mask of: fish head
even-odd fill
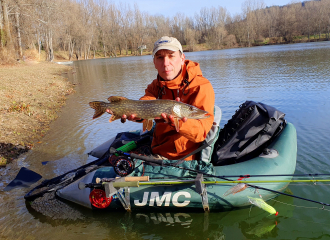
[[[185,117],[189,119],[203,119],[207,118],[211,116],[208,112],[200,109],[194,106],[188,104],[180,103],[179,102],[173,105],[172,111],[174,115],[180,118],[184,118]]]

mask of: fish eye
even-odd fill
[[[194,110],[192,106],[189,107],[189,108],[192,112]]]

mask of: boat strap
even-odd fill
[[[205,212],[209,212],[210,210],[208,202],[208,198],[206,188],[204,182],[203,184],[204,179],[203,178],[203,174],[199,173],[199,175],[198,173],[195,179],[195,182],[196,192],[201,195],[202,205]]]

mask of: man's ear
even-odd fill
[[[185,56],[183,52],[181,56],[182,61],[181,65],[183,65],[185,60]]]

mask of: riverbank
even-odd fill
[[[40,141],[49,128],[49,124],[58,117],[58,113],[61,107],[65,104],[65,100],[68,95],[74,92],[73,85],[67,81],[65,74],[70,73],[72,67],[46,62],[24,62],[14,65],[0,66],[0,129],[1,133],[0,140],[0,166],[4,166],[11,161],[15,159],[22,153],[27,151]]]

